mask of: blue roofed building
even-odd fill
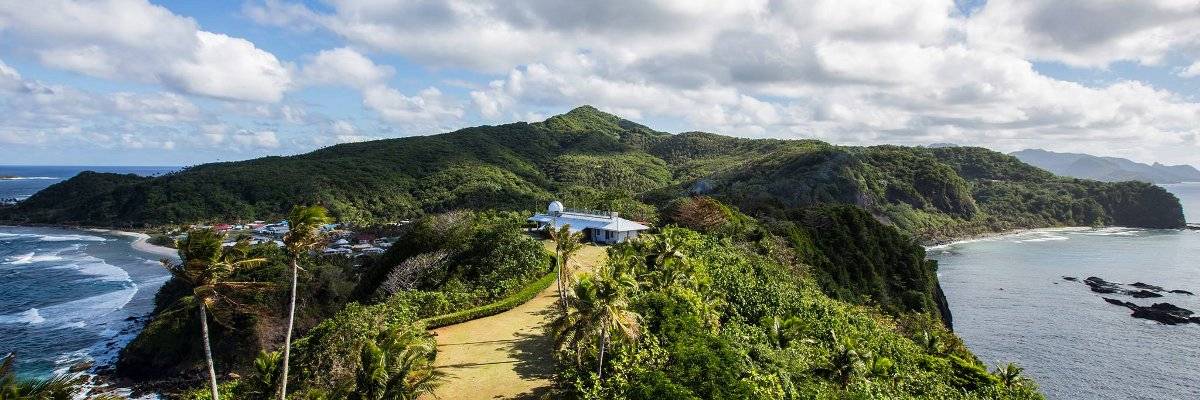
[[[619,243],[638,236],[639,232],[650,228],[645,225],[619,217],[618,212],[568,209],[559,201],[554,201],[549,204],[547,212],[535,214],[527,220],[538,224],[538,229],[552,228],[557,229],[566,224],[572,232],[584,232],[586,239],[596,243],[612,244]]]

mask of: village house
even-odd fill
[[[584,232],[585,238],[595,243],[615,244],[637,236],[640,231],[650,229],[645,225],[619,217],[617,212],[606,211],[566,209],[560,201],[554,201],[549,204],[546,213],[538,213],[527,220],[537,224],[538,229],[550,228],[555,229],[567,224],[572,232]]]

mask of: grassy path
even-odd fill
[[[551,285],[532,300],[503,313],[458,324],[435,329],[438,351],[435,367],[448,375],[435,394],[442,399],[532,399],[542,397],[550,388],[554,365],[552,354],[553,339],[546,334],[544,327],[554,319],[557,296],[557,285]],[[570,263],[578,270],[588,270],[604,262],[607,256],[605,248],[588,245],[580,249]]]

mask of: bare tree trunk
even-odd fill
[[[558,278],[558,287],[560,307],[564,315],[568,313],[567,294],[566,289],[567,291],[565,268],[561,252],[556,257],[556,266]]]
[[[219,400],[218,387],[215,372],[214,364],[211,352],[208,326],[207,322],[206,307],[203,300],[201,298],[199,308],[203,342],[204,351],[209,375],[209,380],[210,388],[213,400]]]
[[[603,366],[607,344],[608,335],[608,331],[607,327],[603,330],[601,339],[600,348],[598,367],[597,374],[597,381],[602,380]]]
[[[281,377],[279,395],[280,400],[286,399],[289,367],[290,355],[290,346],[293,330],[294,318],[297,294],[298,270],[298,262],[294,257],[291,261],[292,273],[291,298],[289,307],[287,327],[283,352],[283,360]]]

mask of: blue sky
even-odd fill
[[[929,0],[889,3],[869,1],[764,1],[726,2],[664,1],[549,2],[537,0],[489,1],[309,1],[259,0],[213,2],[121,0],[54,1],[0,4],[0,113],[0,164],[183,165],[302,153],[338,143],[444,132],[467,126],[538,120],[586,103],[667,132],[700,130],[747,137],[814,138],[847,145],[955,143],[1011,151],[1033,147],[1176,163],[1200,164],[1200,5],[1193,1],[969,1]]]

